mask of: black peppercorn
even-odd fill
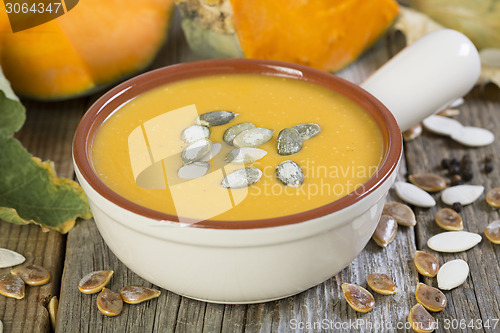
[[[461,212],[463,207],[461,203],[459,202],[455,202],[455,204],[454,202],[452,206],[453,210],[454,210],[458,213],[460,213]]]
[[[461,175],[457,174],[454,174],[451,178],[451,184],[452,186],[461,185],[464,183],[462,179]]]

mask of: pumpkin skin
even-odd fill
[[[255,0],[175,0],[182,15],[182,26],[189,44],[194,51],[207,58],[236,57],[243,57],[286,61],[297,63],[327,71],[335,72],[347,66],[357,58],[387,30],[399,12],[397,1],[389,0]]]
[[[62,16],[44,24],[12,34],[3,2],[0,2],[0,63],[13,88],[19,95],[42,100],[51,100],[64,99],[85,94],[144,68],[150,63],[165,40],[173,7],[173,0],[86,0],[80,2],[72,9]]]

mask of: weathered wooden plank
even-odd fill
[[[59,294],[60,282],[64,255],[65,237],[54,231],[43,233],[40,227],[32,225],[28,226],[12,225],[0,220],[0,247],[11,249],[23,254],[29,263],[40,265],[48,269],[52,277],[51,283],[40,287],[28,287],[26,297],[22,300],[8,299],[0,295],[0,318],[4,324],[6,332],[46,332],[50,330],[50,322],[46,306],[51,297]],[[71,143],[74,131],[81,115],[80,110],[85,102],[80,100],[52,103],[44,103],[22,100],[27,109],[27,121],[21,130],[16,136],[33,155],[39,157],[43,160],[51,160],[55,162],[56,170],[60,176],[72,178],[73,174],[73,167],[71,161]],[[4,268],[0,272],[9,271]]]
[[[494,330],[493,325],[500,317],[500,259],[498,246],[491,244],[486,238],[476,247],[466,252],[454,254],[437,253],[429,249],[426,245],[427,239],[433,235],[444,231],[437,226],[434,221],[434,214],[438,209],[446,206],[438,199],[438,206],[431,209],[416,209],[417,217],[419,223],[416,230],[417,246],[436,255],[442,265],[446,261],[459,258],[468,262],[470,269],[470,274],[465,284],[453,290],[445,292],[449,303],[445,310],[435,315],[441,325],[442,332],[452,332],[457,331],[456,327],[447,325],[473,324],[464,330],[476,332],[483,329],[488,332],[496,332],[500,327],[499,322]],[[454,158],[461,159],[464,154],[469,154],[473,162],[474,179],[467,183],[485,186],[487,190],[500,185],[500,174],[498,169],[487,175],[482,172],[482,162],[487,154],[493,154],[497,166],[499,162],[498,155],[499,148],[498,141],[489,146],[480,148],[467,148],[447,138],[431,134],[426,132],[418,139],[406,145],[408,168],[412,173],[425,172],[436,172],[446,177],[446,171],[440,167],[440,163],[443,158]],[[500,92],[498,88],[490,86],[485,88],[475,88],[466,98],[465,104],[460,107],[461,114],[456,118],[465,125],[484,127],[494,132],[496,137],[500,137],[500,118],[498,112]],[[498,219],[498,210],[489,207],[482,196],[479,201],[464,208],[461,214],[464,220],[464,230],[483,234],[485,226],[494,219]],[[424,278],[424,282],[437,287],[436,279]],[[483,324],[489,320],[492,326],[488,328]]]

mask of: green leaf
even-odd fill
[[[33,158],[31,154],[27,152],[18,140],[12,138],[0,141],[0,190],[0,218],[9,222],[20,224],[34,223],[64,233],[71,229],[78,217],[87,218],[91,217],[86,196],[77,183],[71,180],[57,177],[51,162],[42,162],[37,158]]]
[[[23,125],[26,117],[25,108],[14,93],[0,68],[0,219],[17,224],[35,224],[64,233],[70,230],[74,225],[77,218],[81,217],[86,219],[90,218],[91,214],[86,196],[80,186],[72,180],[57,177],[52,162],[43,162],[38,158],[34,157],[24,148],[20,142],[12,137]]]

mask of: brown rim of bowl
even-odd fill
[[[387,180],[396,168],[402,152],[402,143],[401,132],[393,115],[381,102],[360,87],[332,74],[300,65],[276,61],[248,59],[218,59],[176,64],[148,72],[123,82],[106,93],[95,102],[84,115],[76,131],[73,146],[74,159],[79,171],[92,188],[105,198],[122,208],[132,212],[155,220],[180,222],[177,216],[156,211],[134,203],[112,191],[99,179],[90,162],[91,145],[96,131],[109,115],[123,104],[142,93],[162,85],[195,77],[219,74],[256,74],[278,76],[297,79],[321,85],[338,92],[356,102],[370,114],[379,126],[384,139],[384,157],[378,170],[366,183],[355,191],[333,202],[311,210],[287,216],[266,219],[233,221],[207,220],[197,222],[192,226],[215,229],[250,229],[282,226],[298,223],[327,215],[347,207],[361,200],[373,192]]]

